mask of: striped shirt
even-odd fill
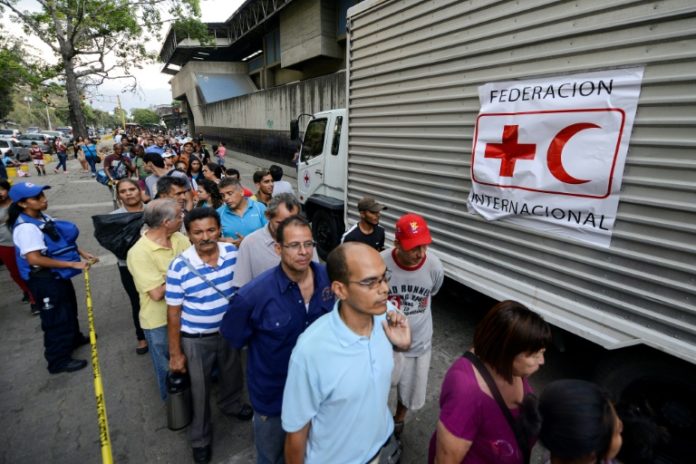
[[[233,293],[232,282],[237,256],[237,248],[233,245],[220,242],[217,266],[213,267],[203,262],[193,246],[184,251],[181,255],[172,261],[166,276],[166,289],[165,298],[168,306],[182,306],[181,321],[181,332],[194,334],[218,332],[223,317],[228,307],[228,300],[191,271],[182,258],[186,258],[196,270],[223,293],[230,298]]]

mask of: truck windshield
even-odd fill
[[[304,142],[302,146],[301,158],[301,162],[305,162],[321,154],[323,150],[325,135],[325,131],[327,123],[327,119],[323,118],[324,119],[315,119],[310,121],[305,132]]]

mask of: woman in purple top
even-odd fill
[[[430,442],[429,463],[446,464],[523,464],[525,460],[514,433],[481,374],[468,359],[463,357],[456,360],[445,376],[440,397],[441,410],[436,430]],[[519,415],[518,407],[531,388],[526,379],[544,363],[544,351],[551,341],[551,328],[540,316],[515,301],[503,301],[494,306],[479,324],[475,331],[472,352],[476,354],[492,377],[507,407],[516,420]]]

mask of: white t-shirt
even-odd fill
[[[433,332],[431,306],[432,297],[439,291],[444,279],[444,270],[441,262],[438,257],[431,253],[427,254],[424,260],[417,268],[407,269],[398,265],[393,256],[393,247],[380,253],[388,269],[392,270],[392,275],[389,285],[389,301],[406,315],[410,325],[412,340],[411,346],[408,352],[403,354],[407,357],[416,357],[421,355],[431,348],[432,332]]]
[[[13,241],[23,258],[30,252],[37,251],[42,252],[47,249],[43,232],[35,225],[30,223],[21,223],[15,225],[13,232]],[[51,219],[46,214],[45,217]]]
[[[289,182],[283,180],[279,180],[274,182],[273,187],[273,191],[272,196],[275,196],[281,193],[290,193],[294,195],[294,190],[292,186]]]

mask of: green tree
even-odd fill
[[[157,124],[160,122],[160,118],[158,114],[150,109],[137,108],[131,110],[133,121],[141,125],[150,124]]]
[[[166,17],[174,18],[174,29],[206,43],[209,39],[206,26],[199,22],[200,12],[199,0],[39,0],[40,12],[20,11],[19,0],[0,0],[0,9],[6,21],[8,12],[12,20],[20,20],[27,35],[34,35],[48,45],[59,60],[54,70],[64,81],[71,124],[76,135],[86,135],[86,125],[80,99],[82,89],[88,85],[99,86],[106,78],[129,79],[134,86],[131,70],[144,61],[154,60],[155,54],[146,50],[144,45],[145,37],[158,37]]]
[[[29,54],[28,55],[19,41],[12,41],[0,36],[0,120],[4,120],[15,107],[15,101],[14,94],[21,89],[26,96],[32,96],[32,92],[38,88],[41,84],[40,71],[39,67]]]

